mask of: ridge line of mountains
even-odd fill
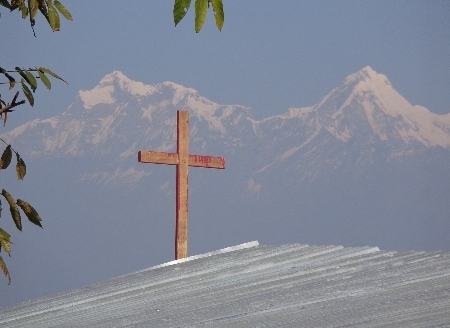
[[[337,142],[340,146],[357,143],[363,148],[358,160],[371,162],[375,151],[383,147],[387,159],[409,156],[430,148],[439,147],[450,150],[450,114],[442,115],[433,114],[421,106],[413,106],[396,91],[386,77],[368,66],[346,78],[343,83],[324,97],[314,106],[302,108],[290,108],[287,112],[258,121],[252,118],[250,109],[242,106],[220,105],[200,96],[197,91],[171,82],[149,85],[133,81],[118,71],[106,75],[94,89],[80,91],[78,97],[63,114],[46,119],[38,119],[18,127],[2,136],[16,145],[23,153],[35,158],[52,156],[69,158],[93,154],[110,157],[115,166],[125,158],[134,157],[139,149],[173,151],[175,147],[175,110],[184,109],[191,111],[191,149],[196,152],[211,151],[215,154],[222,153],[258,158],[250,163],[249,173],[256,175],[279,165],[323,141]],[[136,168],[134,173],[128,168],[122,173],[129,178],[134,174],[133,183],[138,182],[146,173]],[[110,176],[112,182],[111,172],[96,172],[100,176]],[[308,167],[309,176],[315,168]]]

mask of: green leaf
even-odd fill
[[[48,20],[51,27],[53,31],[59,31],[60,29],[60,22],[59,15],[56,9],[53,5],[51,0],[47,2],[48,8],[48,12],[47,10],[48,16]]]
[[[26,82],[30,85],[31,85],[31,83],[28,78],[28,77],[23,70],[19,67],[15,67],[15,69]]]
[[[195,5],[195,29],[196,33],[199,33],[204,24],[207,15],[209,0],[196,0]]]
[[[28,13],[28,9],[24,2],[20,2],[19,4],[19,8],[20,8],[22,14],[22,18],[25,19],[27,17]]]
[[[57,0],[55,0],[54,3],[54,5],[58,10],[65,18],[69,20],[73,20],[73,19],[69,11]]]
[[[34,91],[35,91],[37,87],[37,83],[36,79],[33,74],[32,75],[29,71],[25,70],[25,73],[28,79],[30,85],[34,93]]]
[[[2,191],[2,195],[4,196],[8,203],[10,207],[10,212],[14,222],[18,230],[22,231],[22,227],[20,214],[16,204],[13,197],[4,189]]]
[[[8,255],[10,255],[11,249],[10,237],[11,237],[7,232],[0,228],[0,244]],[[0,248],[1,250],[1,246]]]
[[[36,16],[38,9],[38,5],[37,0],[29,0],[28,3],[28,8],[30,15],[30,20],[33,21]],[[35,24],[33,23],[32,23],[33,25]]]
[[[19,180],[23,180],[23,179],[26,174],[26,166],[23,160],[17,152],[16,154],[17,162],[16,166],[16,170],[17,176]]]
[[[214,13],[217,28],[218,28],[220,32],[222,28],[224,23],[224,16],[223,5],[222,0],[211,0],[212,5]]]
[[[173,14],[175,26],[183,19],[187,12],[190,6],[191,2],[191,0],[175,0],[173,12]]]
[[[16,82],[14,78],[10,75],[8,74],[6,70],[1,67],[0,68],[0,72],[4,74],[7,77],[10,82],[9,90],[12,90],[10,89],[14,88]]]
[[[6,169],[9,165],[11,161],[12,157],[12,154],[11,145],[8,145],[4,151],[1,157],[0,162],[0,169]]]
[[[48,15],[47,8],[45,0],[38,0],[38,7],[43,16],[44,16],[49,24],[50,24]]]
[[[2,257],[0,255],[0,266],[6,278],[7,276],[8,280],[8,286],[11,282],[11,278],[6,265]]]
[[[20,199],[17,199],[16,205],[17,204],[21,208],[29,220],[29,221],[38,226],[42,228],[40,221],[42,221],[39,215],[35,209],[27,202]]]
[[[39,69],[38,71],[39,77],[43,83],[47,88],[49,91],[51,88],[51,83],[50,81],[44,73],[44,72]]]
[[[34,106],[34,98],[31,91],[29,89],[25,83],[24,79],[21,79],[22,88],[24,93],[28,100],[31,106]]]
[[[48,69],[43,67],[40,67],[39,70],[52,76],[66,83],[67,85],[68,83],[66,81],[56,74]]]
[[[5,73],[5,75],[8,79],[10,82],[9,90],[12,90],[10,89],[14,88],[16,82],[14,78],[12,76],[7,73]]]

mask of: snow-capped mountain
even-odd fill
[[[191,129],[191,137],[198,138],[197,124],[206,124],[209,136],[217,137],[226,135],[229,122],[237,122],[248,109],[240,106],[222,106],[212,102],[199,95],[197,91],[170,82],[166,82],[151,86],[130,80],[120,72],[116,71],[104,77],[94,89],[80,91],[77,99],[63,114],[47,119],[37,119],[10,132],[7,136],[11,139],[25,139],[28,134],[40,133],[41,138],[35,140],[30,153],[33,157],[45,156],[49,154],[60,157],[83,156],[88,152],[94,150],[103,155],[119,152],[118,148],[110,148],[109,142],[113,141],[116,147],[124,145],[124,149],[120,153],[124,156],[129,156],[126,152],[134,152],[136,143],[149,142],[157,145],[161,150],[174,148],[175,119],[169,115],[179,108],[189,108],[196,120]],[[228,131],[229,135],[235,131]]]
[[[272,169],[276,172],[284,162],[292,172],[300,173],[299,179],[315,178],[320,169],[327,170],[350,164],[345,158],[351,155],[351,163],[371,163],[378,158],[388,160],[416,155],[428,149],[442,148],[450,151],[450,114],[444,115],[434,114],[422,106],[413,106],[394,89],[386,76],[377,73],[368,66],[360,71],[347,77],[342,83],[312,107],[293,109],[282,115],[269,118],[255,123],[260,136],[267,137],[269,133],[282,134],[282,138],[274,136],[270,139],[279,141],[269,145],[278,152],[271,162],[260,168],[257,173]],[[292,138],[290,142],[285,141]]]
[[[449,131],[450,125],[450,115],[438,115],[430,113],[426,108],[419,106],[413,106],[394,89],[385,75],[378,74],[368,66],[362,70],[350,76],[337,88],[324,98],[313,109],[318,112],[325,128],[338,139],[345,141],[349,140],[360,128],[363,121],[368,123],[371,131],[381,140],[401,140],[405,144],[421,143],[426,146],[439,146],[450,149]]]
[[[189,109],[191,113],[190,123],[191,149],[200,153],[210,150],[214,156],[218,141],[220,148],[229,147],[234,152],[244,145],[241,132],[244,128],[251,129],[251,123],[246,121],[249,109],[241,106],[225,106],[217,104],[199,95],[197,91],[170,82],[166,82],[150,86],[131,80],[117,71],[105,76],[93,90],[82,90],[75,101],[65,112],[60,115],[46,119],[37,119],[19,127],[4,135],[5,139],[13,142],[25,154],[32,158],[79,158],[89,155],[89,157],[108,158],[109,166],[103,167],[107,171],[86,173],[92,177],[103,177],[102,181],[110,181],[115,178],[124,178],[123,182],[134,183],[147,174],[144,171],[129,167],[123,169],[123,163],[131,159],[131,165],[136,165],[137,152],[142,149],[149,149],[163,151],[175,151],[176,109]]]
[[[30,234],[15,246],[23,261],[7,263],[19,272],[37,272],[40,277],[59,275],[62,269],[76,287],[169,261],[173,258],[175,170],[167,166],[137,163],[138,150],[175,151],[176,110],[182,109],[190,111],[190,153],[226,157],[226,170],[190,168],[189,173],[189,254],[197,254],[253,240],[277,244],[290,242],[315,244],[372,245],[383,249],[406,250],[450,249],[450,168],[450,114],[437,115],[420,106],[413,106],[397,92],[385,76],[367,67],[348,77],[314,106],[289,109],[283,113],[260,120],[254,120],[250,109],[237,105],[220,105],[202,96],[195,90],[170,82],[148,85],[134,81],[117,71],[105,76],[94,89],[80,91],[73,103],[61,114],[50,118],[34,120],[0,136],[18,150],[27,164],[27,177],[18,184],[13,174],[3,173],[2,187],[34,204],[44,221],[42,232]],[[57,289],[50,280],[41,284],[47,293]],[[39,267],[31,267],[35,258],[40,258]],[[99,263],[88,267],[83,263]],[[31,283],[27,277],[21,283]]]
[[[282,163],[288,163],[291,169],[304,178],[315,176],[318,167],[329,161],[335,167],[343,163],[342,158],[350,152],[357,153],[357,161],[371,163],[376,152],[382,151],[387,158],[410,156],[427,148],[439,147],[450,150],[450,115],[437,115],[420,106],[413,106],[398,93],[384,75],[377,73],[368,66],[347,78],[314,106],[303,108],[291,108],[286,113],[257,121],[252,118],[250,109],[242,106],[220,105],[200,96],[197,91],[171,82],[149,85],[134,81],[117,71],[105,76],[94,89],[80,91],[78,97],[63,114],[51,118],[35,120],[13,130],[4,136],[25,153],[34,158],[53,156],[66,158],[88,156],[108,157],[110,172],[88,172],[96,176],[110,176],[120,168],[130,182],[135,183],[146,175],[145,171],[136,167],[134,162],[130,167],[123,167],[123,160],[130,158],[135,159],[139,149],[170,151],[175,150],[175,110],[186,109],[191,113],[190,137],[192,151],[200,153],[222,154],[232,158],[245,171],[254,175],[269,170],[277,170]]]

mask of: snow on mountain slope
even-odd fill
[[[83,90],[79,92],[79,96],[71,106],[62,114],[49,119],[32,121],[13,130],[5,135],[6,139],[20,144],[21,140],[30,139],[34,136],[32,144],[22,143],[27,152],[35,157],[51,154],[58,156],[83,156],[88,151],[92,150],[105,155],[114,150],[109,145],[114,142],[120,154],[128,154],[130,145],[136,144],[136,146],[147,144],[162,150],[168,150],[173,149],[175,142],[174,138],[176,117],[175,113],[177,109],[189,109],[191,113],[191,136],[198,140],[207,137],[202,135],[205,130],[214,135],[224,135],[228,129],[233,130],[233,126],[239,123],[249,109],[239,106],[222,106],[198,95],[197,91],[170,82],[166,82],[154,85],[146,85],[131,80],[121,73],[116,71],[104,77],[96,87],[91,90]]]
[[[19,127],[2,136],[6,140],[14,143],[21,153],[36,158],[52,156],[69,158],[86,156],[97,157],[107,156],[111,167],[109,172],[89,172],[107,182],[121,172],[137,172],[130,163],[116,171],[124,160],[134,159],[140,149],[175,151],[176,109],[190,110],[191,151],[226,156],[248,174],[276,170],[287,161],[290,169],[311,176],[315,176],[315,166],[330,162],[333,167],[342,165],[350,144],[357,162],[372,162],[376,152],[384,153],[389,157],[409,156],[428,147],[440,147],[450,150],[450,115],[437,115],[420,106],[413,106],[394,89],[386,76],[377,73],[368,66],[348,77],[314,106],[302,108],[290,108],[287,112],[258,121],[252,118],[250,109],[242,106],[220,105],[200,96],[196,90],[170,82],[148,85],[130,79],[118,71],[107,74],[93,90],[81,90],[77,98],[63,114],[47,119],[35,120]],[[130,178],[134,183],[146,175],[139,171],[136,178]]]
[[[420,106],[413,106],[394,89],[386,76],[377,73],[368,66],[358,72],[349,76],[336,88],[323,98],[313,107],[291,109],[284,114],[270,117],[258,122],[253,122],[254,130],[258,137],[264,140],[265,147],[261,151],[266,153],[267,162],[261,164],[256,173],[261,173],[269,169],[278,170],[283,163],[288,162],[289,169],[285,169],[292,172],[303,172],[302,176],[315,177],[319,166],[324,170],[341,166],[349,152],[349,144],[356,162],[372,163],[375,156],[385,153],[388,158],[396,158],[404,156],[410,156],[427,148],[441,147],[450,151],[450,115],[437,115]],[[329,141],[325,131],[336,139],[338,143]]]
[[[414,142],[419,142],[425,146],[439,146],[450,149],[450,114],[444,115],[437,115],[430,112],[425,108],[420,106],[413,106],[396,91],[386,76],[377,73],[368,66],[360,71],[347,77],[342,84],[321,100],[314,108],[321,116],[325,128],[337,138],[345,142],[361,127],[352,123],[355,118],[359,118],[369,123],[372,131],[382,140],[399,137],[407,144]]]

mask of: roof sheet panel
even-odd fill
[[[450,253],[445,251],[429,253],[421,252],[398,253],[381,251],[375,247],[357,247],[292,245],[266,246],[253,242],[168,263],[86,287],[6,308],[0,310],[0,327],[7,327],[300,327],[381,327],[385,326],[408,327],[423,327],[427,326],[450,327]]]

